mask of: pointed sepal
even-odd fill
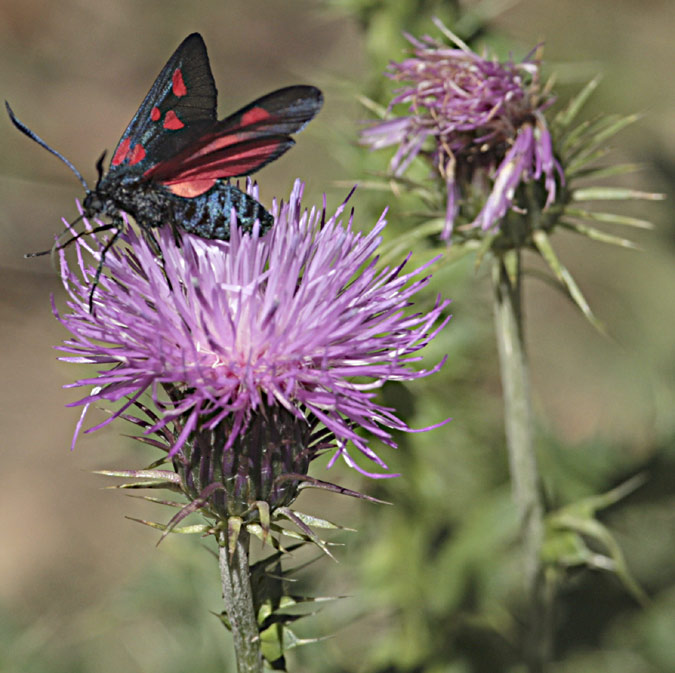
[[[533,239],[537,249],[552,271],[557,279],[564,287],[567,291],[570,297],[579,308],[591,324],[600,332],[606,335],[606,331],[604,325],[596,318],[582,292],[571,274],[558,258],[554,250],[548,235],[542,230],[536,230],[533,235]]]
[[[243,522],[243,520],[239,517],[229,517],[227,521],[227,541],[228,553],[231,559],[233,558],[236,548]]]

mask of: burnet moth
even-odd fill
[[[228,182],[229,178],[251,175],[293,147],[291,135],[300,131],[320,110],[323,100],[320,90],[312,86],[292,86],[269,93],[222,120],[217,119],[217,92],[204,42],[200,34],[192,33],[180,44],[160,73],[118,143],[106,173],[103,168],[105,151],[97,161],[98,180],[92,190],[73,164],[17,119],[7,102],[6,106],[12,123],[23,133],[63,161],[84,185],[83,213],[84,217],[107,216],[110,222],[97,230],[109,229],[115,231],[103,251],[97,279],[107,250],[122,230],[122,211],[129,214],[152,240],[152,228],[170,225],[178,237],[180,230],[209,239],[228,240],[233,210],[240,227],[249,232],[257,219],[263,232],[272,226],[273,218],[260,203]],[[35,257],[50,251],[27,254]]]

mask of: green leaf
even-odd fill
[[[564,165],[564,174],[569,179],[576,179],[581,171],[587,166],[596,162],[608,154],[609,149],[605,147],[601,147],[588,154],[580,154],[577,158],[568,160]]]
[[[614,114],[606,114],[608,115],[599,116],[591,120],[584,121],[565,135],[560,144],[560,148],[563,154],[568,160],[577,153],[584,150],[595,137],[599,133],[603,131],[620,118],[620,115]]]
[[[245,526],[247,531],[259,539],[260,539],[264,546],[266,543],[276,550],[281,553],[286,553],[287,550],[283,547],[277,537],[270,535],[269,531],[264,531],[261,525],[256,523],[250,523]],[[269,527],[273,530],[273,526]]]
[[[578,512],[585,516],[593,515],[599,511],[618,503],[640,487],[647,481],[647,477],[646,473],[639,473],[606,492],[598,495],[594,495],[566,506],[563,510]]]
[[[533,233],[533,237],[536,247],[555,275],[568,291],[569,295],[592,325],[602,333],[606,335],[606,330],[600,321],[596,318],[576,282],[570,273],[560,261],[555,253],[548,237],[544,231],[539,229]]]
[[[573,152],[571,156],[575,158],[565,166],[565,170],[573,170],[577,167],[589,161],[591,157],[595,158],[597,149],[601,147],[610,138],[627,126],[639,119],[640,115],[634,114],[616,118],[612,115],[602,119],[603,122],[600,127],[592,136],[592,137],[581,145],[578,152]]]
[[[564,135],[559,142],[560,150],[564,155],[568,152],[572,152],[575,147],[580,143],[580,139],[592,128],[592,123],[590,120],[586,120]]]
[[[125,494],[128,497],[133,498],[140,499],[157,504],[165,505],[171,507],[180,508],[184,508],[184,503],[177,501],[161,499],[145,495]]]
[[[358,188],[367,190],[376,191],[390,192],[391,190],[390,184],[386,181],[382,180],[358,180]],[[350,189],[355,185],[355,181],[339,180],[332,183],[335,187]]]
[[[328,548],[326,542],[319,537],[304,521],[300,515],[287,507],[281,507],[276,510],[278,514],[283,516],[295,524],[305,536],[306,536],[324,552],[328,556],[337,562],[337,561]]]
[[[305,645],[323,641],[333,636],[328,636],[302,639],[296,636],[292,630],[282,624],[274,624],[260,633],[261,642],[261,647],[264,658],[278,670],[280,665],[275,666],[276,662],[283,661],[283,656],[286,651]]]
[[[354,533],[355,529],[344,527],[314,516],[294,510],[294,514],[306,524],[306,525],[319,528],[352,531]]]
[[[596,519],[580,516],[567,512],[557,514],[551,519],[550,524],[554,529],[559,528],[569,531],[573,531],[579,534],[576,538],[577,554],[578,564],[583,564],[613,572],[637,601],[643,606],[649,603],[649,598],[630,573],[621,550],[610,530]],[[602,545],[607,551],[607,558],[591,550],[583,540],[582,535],[591,539]]]
[[[107,476],[126,478],[141,478],[158,481],[168,481],[175,484],[180,484],[180,476],[175,472],[159,470],[97,470],[92,473]]]
[[[585,209],[575,208],[565,208],[565,215],[582,219],[634,227],[639,229],[652,230],[654,227],[653,223],[643,219],[611,213],[591,211]]]
[[[600,167],[592,167],[576,171],[576,178],[601,179],[639,172],[645,169],[645,165],[636,163],[624,163],[622,164],[615,164],[610,166]]]
[[[488,232],[484,237],[478,249],[474,265],[474,270],[477,271],[482,263],[483,260],[486,254],[490,249],[494,241],[497,236],[497,232]]]
[[[515,288],[519,281],[520,269],[520,254],[518,250],[508,250],[503,256],[503,261],[511,286]]]
[[[233,557],[236,550],[236,546],[238,541],[241,528],[243,522],[241,518],[232,516],[227,519],[227,528],[228,552],[231,559]]]
[[[174,482],[148,481],[143,481],[139,482],[133,482],[104,487],[106,489],[144,489],[148,488],[153,489],[163,489],[165,488],[177,492],[181,492],[181,490]]]
[[[626,127],[640,119],[642,115],[639,113],[634,113],[616,119],[609,123],[605,129],[597,133],[594,138],[595,144],[599,146],[618,133]]]
[[[603,494],[592,496],[566,506],[557,511],[550,513],[547,517],[547,540],[544,547],[547,562],[558,562],[569,565],[583,564],[613,572],[641,605],[649,603],[648,597],[629,572],[622,552],[610,530],[595,518],[598,511],[616,503],[644,483],[646,479],[645,474],[638,474],[615,488]],[[599,554],[589,548],[583,537],[592,539],[606,549],[607,555]]]
[[[166,532],[185,534],[207,534],[212,530],[212,526],[207,524],[201,524],[179,527],[174,527],[169,531],[167,525],[159,523],[127,516],[124,518],[126,518],[132,521],[146,525],[152,528]]]
[[[591,96],[597,88],[602,76],[596,76],[585,85],[577,95],[573,97],[563,110],[560,111],[554,118],[554,123],[559,125],[564,128],[570,125]]]
[[[280,604],[280,609],[286,608],[297,605],[302,605],[308,603],[328,602],[347,598],[347,596],[311,596],[289,595],[281,597]]]
[[[646,192],[626,188],[614,187],[590,187],[586,188],[572,190],[572,196],[573,201],[612,200],[662,200],[665,198],[665,194]]]
[[[438,236],[442,230],[444,223],[443,219],[435,218],[409,228],[401,235],[392,240],[385,243],[381,246],[379,266],[384,266],[391,264],[399,264],[402,256],[406,255],[412,250],[416,248],[419,241],[432,236]]]
[[[286,528],[274,523],[272,523],[270,527],[271,531],[278,535],[283,535],[292,539],[299,540],[303,543],[314,543],[310,536],[292,529]],[[247,529],[262,540],[262,530],[258,524],[247,524]],[[286,552],[272,535],[269,539],[273,541],[274,548],[282,552]],[[278,517],[280,516],[278,508],[274,515]],[[284,516],[283,518],[288,518]]]
[[[264,537],[268,536],[270,532],[270,509],[269,504],[265,501],[256,501],[256,507],[258,511],[260,519],[260,523]],[[263,543],[265,543],[265,539],[263,539]]]
[[[304,475],[293,473],[288,473],[277,478],[277,481],[291,478],[300,480],[298,487],[298,491],[308,488],[315,488],[356,498],[366,500],[373,503],[390,505],[391,503],[373,497],[332,483],[323,481],[308,475]]]
[[[640,249],[635,243],[627,239],[612,235],[590,226],[580,223],[563,220],[559,220],[559,224],[563,227],[585,236],[593,240],[618,246],[631,249]]]
[[[366,96],[357,94],[356,98],[366,109],[372,112],[376,115],[381,119],[385,119],[387,112],[387,107],[380,104],[370,98]]]
[[[284,652],[284,635],[285,627],[281,624],[274,624],[260,633],[261,649],[264,659],[269,662],[275,662],[282,660]]]
[[[337,181],[333,183],[335,186],[351,188],[358,182],[358,187],[367,186],[371,188],[380,190],[382,185],[398,196],[399,194],[399,188],[405,188],[406,191],[418,194],[428,202],[432,201],[437,193],[434,189],[430,189],[430,185],[434,185],[434,181],[419,181],[406,175],[396,175],[388,171],[370,171],[368,174],[380,179],[375,181],[365,181],[360,180],[344,181]]]

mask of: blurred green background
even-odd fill
[[[379,77],[386,60],[403,56],[401,31],[437,34],[429,18],[436,13],[455,31],[520,58],[543,40],[548,72],[556,71],[562,98],[600,71],[605,78],[584,114],[644,112],[643,118],[616,138],[610,160],[643,162],[644,170],[623,180],[634,187],[672,194],[675,159],[674,14],[671,0],[523,0],[519,2],[344,1],[140,2],[5,0],[0,5],[0,89],[20,118],[94,180],[94,162],[104,148],[111,150],[164,62],[183,37],[196,29],[204,34],[219,91],[221,116],[271,89],[294,83],[313,83],[325,90],[326,108],[299,138],[298,146],[260,175],[262,202],[287,194],[295,177],[306,179],[308,206],[328,194],[329,209],[339,205],[350,185],[385,166],[388,154],[371,155],[356,146],[357,131],[368,114],[356,101],[356,94],[379,95],[390,89]],[[156,547],[157,534],[126,519],[124,515],[165,520],[167,512],[101,489],[108,484],[91,469],[139,467],[149,458],[121,436],[121,425],[81,438],[74,453],[68,450],[79,410],[64,408],[77,394],[60,389],[83,372],[57,361],[53,348],[65,334],[50,312],[49,293],[61,307],[65,299],[49,259],[23,260],[23,252],[47,248],[63,217],[73,218],[80,185],[61,163],[15,131],[6,119],[0,133],[0,258],[3,372],[0,501],[0,669],[2,673],[234,671],[228,635],[209,611],[221,611],[217,566],[198,539],[173,537]],[[429,363],[449,354],[443,373],[407,387],[392,384],[382,393],[416,428],[452,416],[453,422],[434,432],[400,437],[399,451],[380,451],[401,479],[369,482],[345,468],[316,465],[313,474],[394,502],[392,507],[355,503],[334,495],[302,493],[298,507],[360,531],[340,538],[339,565],[323,559],[301,573],[299,590],[316,595],[347,595],[301,626],[303,636],[334,636],[290,655],[290,671],[484,673],[517,670],[523,611],[514,513],[510,504],[488,278],[469,261],[440,269],[424,299],[432,301],[436,291],[453,299],[451,324],[428,351]],[[613,336],[611,341],[597,334],[563,296],[534,279],[526,285],[527,333],[538,427],[538,449],[549,505],[556,507],[611,488],[638,471],[647,473],[646,485],[601,515],[621,544],[633,574],[653,599],[646,608],[640,608],[611,574],[581,569],[570,572],[558,602],[555,673],[667,673],[675,670],[675,228],[670,200],[625,210],[656,222],[656,231],[635,235],[644,252],[627,252],[567,235],[554,237],[555,246]],[[370,228],[383,204],[391,202],[391,236],[411,225],[403,205],[361,189],[353,199],[358,227]]]

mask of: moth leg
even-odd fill
[[[72,232],[72,227],[85,217],[81,215],[70,223],[67,226],[57,237],[54,243],[50,249],[42,251],[27,253],[24,254],[24,258],[30,258],[39,256],[43,256],[47,254],[53,254],[58,250],[63,249],[83,236],[93,232],[87,231],[80,232],[63,243],[60,243],[60,239],[66,234]],[[95,229],[94,232],[100,231],[110,228],[107,224]]]
[[[172,231],[176,245],[177,247],[181,248],[182,246],[182,239],[181,232],[179,227],[172,223]]]
[[[93,301],[94,293],[98,285],[103,269],[106,254],[120,235],[123,229],[115,222],[108,225],[105,225],[95,230],[96,231],[115,229],[115,233],[113,235],[107,242],[101,252],[98,265],[96,271],[89,296],[88,307],[89,313],[93,315]],[[92,232],[84,232],[87,233],[94,233]]]
[[[162,255],[161,248],[157,239],[149,226],[145,225],[140,227],[145,238],[149,245],[152,249],[156,257],[162,260]]]

